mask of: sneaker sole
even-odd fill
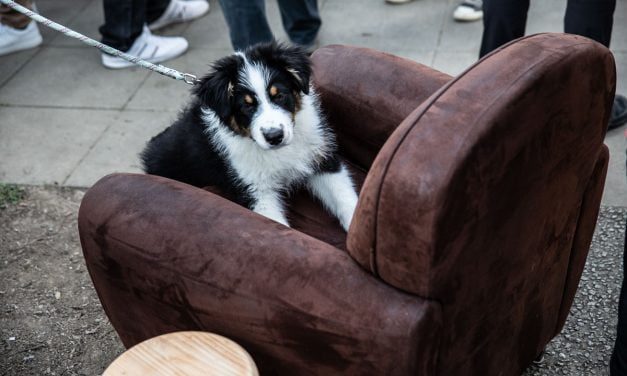
[[[42,38],[40,34],[36,38],[32,38],[27,40],[21,40],[17,43],[9,46],[3,49],[0,49],[0,56],[3,56],[12,53],[33,48],[38,47],[42,42]]]
[[[103,55],[101,61],[104,67],[115,70],[117,69],[121,69],[135,66],[137,65],[122,59],[113,61],[107,61]],[[155,64],[161,63],[178,57],[184,54],[188,49],[190,45],[186,45],[185,49],[180,52],[167,55],[162,57],[149,59],[142,59],[149,62]]]
[[[464,22],[468,22],[481,20],[483,17],[483,12],[480,12],[480,14],[474,15],[454,15],[453,17],[455,21]]]

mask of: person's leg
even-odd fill
[[[618,315],[617,336],[610,364],[610,372],[611,376],[627,376],[627,279],[624,277],[627,270],[627,226],[626,226],[624,258],[623,263],[623,281],[619,300]]]
[[[616,0],[569,0],[564,20],[564,31],[567,33],[578,34],[593,39],[609,48],[613,24],[613,16],[616,4]]]
[[[484,0],[483,7],[484,16],[483,17],[484,28],[480,53],[480,58],[499,47],[515,39],[523,36],[525,32],[527,13],[529,6],[529,0]]]
[[[6,25],[15,29],[23,29],[27,27],[31,21],[31,19],[23,14],[18,12],[7,6],[0,5],[0,23]],[[25,7],[32,10],[32,1],[28,0],[17,0],[16,3]]]
[[[569,0],[564,20],[564,32],[585,36],[604,45],[609,49],[613,25],[613,16],[616,4],[616,0]],[[627,122],[627,100],[624,96],[617,94],[614,101],[608,129],[618,128]]]
[[[145,13],[146,23],[149,24],[158,19],[164,12],[167,8],[171,1],[172,0],[148,0],[146,5],[146,9]]]
[[[627,376],[627,277],[627,225],[626,223],[625,232],[625,238],[623,260],[623,280],[620,294],[618,310],[618,316],[617,335],[613,352],[610,362],[610,376]]]
[[[146,22],[146,0],[103,0],[105,24],[101,26],[99,30],[102,36],[102,43],[110,46],[124,52],[129,50],[138,36],[142,33],[144,25]]]
[[[286,31],[291,41],[296,44],[304,46],[308,46],[313,45],[321,25],[321,19],[319,14],[317,0],[278,0],[283,24]]]
[[[154,0],[103,0],[105,13],[105,23],[100,29],[103,43],[152,63],[159,63],[179,56],[187,50],[189,44],[183,37],[170,37],[153,35],[146,26],[148,1],[156,1],[150,5],[155,13],[156,17],[160,16],[157,6],[161,8],[161,14],[170,1]],[[117,69],[133,66],[134,64],[118,57],[102,53],[101,57],[103,65],[108,68]]]
[[[219,0],[221,6],[228,26],[232,45],[235,50],[243,50],[254,44],[262,42],[269,42],[274,40],[270,27],[267,21],[265,9],[265,0]]]

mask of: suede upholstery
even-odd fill
[[[113,174],[102,179],[85,194],[79,215],[79,232],[88,268],[106,313],[126,347],[163,333],[179,330],[206,330],[230,337],[250,352],[263,375],[518,375],[561,329],[569,311],[587,255],[598,212],[609,155],[603,141],[615,85],[614,59],[606,48],[585,38],[560,34],[544,34],[520,39],[496,51],[455,78],[410,61],[368,49],[331,45],[314,52],[314,80],[328,118],[337,131],[341,151],[360,188],[359,204],[348,234],[305,192],[296,192],[289,202],[290,229],[230,202],[211,187],[204,190],[159,177],[134,174]]]

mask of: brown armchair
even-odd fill
[[[615,76],[613,57],[605,47],[585,38],[560,34],[544,34],[520,39],[486,57],[455,78],[407,60],[366,49],[338,46],[321,47],[313,56],[316,85],[331,124],[336,128],[343,153],[361,187],[358,207],[348,234],[305,193],[296,193],[290,205],[290,229],[236,205],[218,195],[171,180],[147,175],[117,174],[103,178],[86,193],[80,210],[79,227],[86,262],[103,306],[126,347],[156,335],[179,330],[206,330],[230,337],[250,351],[262,374],[300,375],[518,375],[562,328],[573,300],[595,226],[609,156],[603,141],[614,92]]]

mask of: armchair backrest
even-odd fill
[[[443,358],[459,350],[456,365],[461,367],[470,340],[480,346],[499,339],[484,337],[484,326],[502,325],[503,347],[518,346],[529,350],[552,337],[561,319],[564,290],[574,281],[568,265],[585,259],[598,211],[608,157],[603,142],[615,88],[615,69],[612,55],[604,46],[583,37],[561,34],[540,34],[515,41],[490,54],[440,89],[408,116],[390,137],[377,156],[362,189],[357,209],[348,236],[348,250],[361,265],[388,283],[402,290],[441,302],[446,326],[453,325],[442,337]],[[485,364],[496,364],[499,353],[491,353]],[[530,317],[534,320],[511,321],[511,317]],[[508,350],[502,354],[527,353]]]
[[[413,61],[371,49],[339,45],[330,45],[318,49],[312,56],[314,67],[314,80],[322,101],[324,112],[335,129],[343,156],[359,167],[368,170],[377,154],[390,135],[398,126],[416,107],[447,82],[451,80],[450,76]]]

